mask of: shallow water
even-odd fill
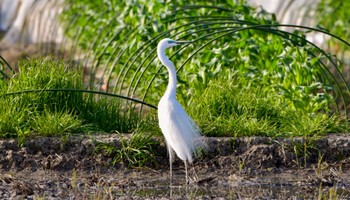
[[[174,186],[170,187],[162,186],[150,188],[138,188],[122,190],[117,189],[112,191],[113,196],[123,198],[121,197],[146,198],[185,198],[189,199],[206,198],[213,199],[211,198],[238,199],[246,198],[261,199],[310,199],[314,199],[320,197],[320,188],[322,192],[322,197],[328,197],[333,190],[339,199],[350,199],[350,195],[349,188],[333,187],[325,187],[325,188],[319,187],[298,187],[287,184],[278,184],[272,185],[262,184],[258,185],[252,185],[227,187],[195,186],[183,187],[185,186]]]
[[[267,199],[316,199],[320,197],[329,199],[330,195],[335,195],[340,199],[350,199],[350,184],[340,183],[331,187],[312,184],[303,184],[297,181],[290,181],[290,178],[285,179],[272,176],[268,176],[238,181],[223,179],[212,180],[204,183],[191,183],[188,187],[184,186],[184,179],[180,175],[174,179],[172,186],[167,178],[157,178],[145,180],[139,180],[139,185],[134,187],[122,188],[113,187],[109,188],[112,196],[119,199],[127,198],[142,199],[146,198],[183,199]]]

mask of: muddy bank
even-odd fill
[[[15,139],[0,140],[0,167],[1,171],[0,180],[0,198],[18,198],[16,199],[43,197],[50,199],[89,198],[123,198],[127,199],[160,198],[167,199],[171,197],[176,199],[197,198],[235,198],[273,197],[280,199],[284,197],[299,197],[314,198],[319,196],[320,192],[327,196],[331,193],[335,193],[341,198],[350,197],[350,174],[349,170],[350,162],[350,136],[345,134],[339,135],[332,135],[315,140],[305,140],[301,138],[286,139],[280,138],[250,137],[236,138],[207,138],[208,147],[205,153],[193,163],[190,173],[192,182],[189,188],[183,187],[184,179],[184,167],[182,161],[176,160],[174,164],[175,179],[173,185],[169,186],[168,172],[169,168],[165,145],[159,137],[160,144],[156,151],[156,162],[147,164],[141,168],[128,168],[126,164],[111,165],[112,158],[95,151],[97,141],[112,144],[117,147],[121,147],[121,139],[119,134],[105,135],[73,136],[67,138],[33,138],[25,141],[21,148]]]

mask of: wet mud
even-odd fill
[[[0,140],[0,199],[157,199],[291,199],[313,199],[321,197],[327,199],[336,196],[340,199],[350,199],[350,137],[346,134],[330,135],[324,138],[314,139],[293,138],[289,139],[283,138],[250,137],[234,138],[206,138],[208,149],[191,165],[190,174],[191,183],[186,187],[184,165],[181,160],[176,160],[173,166],[175,175],[172,183],[169,182],[169,165],[165,145],[161,142],[161,146],[157,150],[156,163],[149,163],[144,167],[132,168],[122,163],[112,166],[112,158],[95,151],[97,141],[112,144],[120,148],[121,136],[116,134],[81,136],[77,135],[66,138],[42,137],[28,139],[20,145],[17,140],[13,139]],[[156,139],[162,141],[162,137]]]

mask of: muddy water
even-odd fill
[[[137,189],[125,191],[112,191],[112,195],[118,198],[128,197],[151,198],[171,198],[179,199],[183,198],[190,199],[201,199],[205,198],[210,199],[215,199],[219,198],[226,199],[316,199],[319,197],[324,197],[326,200],[330,196],[329,191],[332,190],[327,188],[322,190],[322,194],[318,193],[320,189],[316,187],[312,188],[298,187],[292,187],[281,185],[273,186],[275,185],[246,185],[248,186],[236,187],[219,187],[196,187],[198,186],[188,188],[184,187],[176,187],[168,188],[164,187],[156,188],[147,188]],[[335,195],[338,196],[338,199],[350,199],[350,192],[346,189],[340,189],[338,188]]]
[[[330,191],[333,191],[339,198],[350,199],[350,174],[347,172],[341,172],[342,180],[336,183],[318,181],[310,177],[315,176],[315,171],[302,169],[304,170],[287,170],[284,172],[275,169],[276,173],[268,173],[260,171],[255,172],[256,175],[250,174],[250,175],[235,173],[228,176],[222,176],[223,170],[221,170],[216,173],[212,173],[207,176],[205,174],[201,174],[202,179],[189,185],[188,187],[184,186],[184,174],[178,174],[173,184],[169,186],[169,179],[165,178],[161,179],[155,177],[153,180],[147,179],[142,181],[147,182],[146,187],[137,187],[124,190],[113,190],[114,193],[120,197],[127,195],[142,197],[155,197],[194,198],[222,198],[227,199],[231,198],[236,199],[246,198],[261,199],[281,199],[294,198],[298,199],[303,198],[311,199],[318,198],[322,193],[322,196],[329,196]],[[327,179],[327,175],[321,178]],[[322,186],[323,184],[328,186]]]
[[[107,182],[112,183],[108,186],[95,187],[93,192],[89,196],[94,196],[99,192],[107,196],[113,196],[113,198],[124,199],[132,198],[141,199],[147,198],[166,199],[227,199],[316,199],[320,197],[328,199],[330,195],[335,195],[340,199],[349,199],[350,195],[349,174],[343,174],[343,177],[347,177],[347,180],[343,179],[342,182],[335,183],[334,185],[322,186],[327,183],[316,182],[309,177],[313,176],[313,171],[302,171],[291,171],[253,176],[239,175],[233,174],[226,177],[219,175],[223,172],[214,173],[209,175],[210,179],[202,180],[199,182],[192,182],[188,187],[184,186],[184,174],[178,171],[173,183],[170,186],[168,177],[164,177],[166,173],[153,174],[148,174],[148,176],[135,174],[131,173],[127,179],[127,184],[123,186],[118,185],[118,177],[114,177],[110,177]],[[86,188],[81,187],[79,190],[81,191],[80,195],[87,194]],[[206,176],[204,173],[199,176]],[[125,181],[124,177],[119,177]]]
[[[170,187],[169,180],[169,170],[165,147],[163,142],[158,150],[157,163],[147,165],[141,168],[129,168],[121,164],[114,166],[110,165],[111,158],[94,153],[95,140],[120,146],[120,135],[113,135],[72,136],[64,142],[59,138],[34,138],[26,141],[24,147],[20,147],[16,140],[0,140],[0,199],[35,199],[39,197],[47,199],[180,199],[316,199],[320,197],[328,199],[335,195],[340,199],[350,199],[350,138],[348,134],[338,135],[332,135],[313,141],[311,147],[307,149],[307,155],[296,154],[295,148],[303,145],[306,141],[301,138],[284,139],[286,138],[275,139],[259,137],[239,138],[207,138],[209,148],[203,157],[195,161],[190,170],[191,183],[188,187],[184,186],[185,180],[184,165],[179,159],[174,162],[174,181]]]
[[[245,180],[238,185],[232,181],[227,182],[219,179],[213,182],[204,184],[191,184],[187,187],[183,186],[183,179],[179,178],[180,183],[174,183],[171,187],[167,179],[161,178],[148,181],[152,177],[144,178],[143,180],[128,182],[130,179],[119,178],[115,177],[100,177],[99,182],[91,185],[86,182],[93,177],[86,179],[79,177],[74,184],[76,184],[73,188],[72,181],[73,177],[62,176],[57,180],[42,180],[46,178],[44,177],[39,181],[30,180],[26,183],[21,183],[19,178],[17,183],[9,184],[6,189],[2,188],[0,194],[2,199],[13,198],[15,197],[19,199],[25,198],[29,199],[39,197],[44,197],[47,199],[95,199],[99,197],[102,199],[143,199],[147,198],[154,199],[246,199],[315,199],[321,196],[326,199],[332,194],[338,196],[338,199],[350,199],[349,187],[341,184],[332,187],[308,184],[298,185],[286,181],[282,179],[277,180],[272,180],[268,177],[263,177],[264,181],[256,179],[257,183],[251,180]],[[123,181],[128,185],[117,185]],[[30,189],[30,187],[38,187],[35,189]],[[28,190],[33,192],[28,194]],[[268,183],[265,179],[269,179]]]

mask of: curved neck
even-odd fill
[[[171,96],[175,97],[176,95],[176,83],[177,85],[176,71],[174,65],[166,56],[164,52],[164,50],[158,49],[157,53],[159,58],[163,65],[167,68],[169,76],[169,80],[166,91],[164,95],[165,96]]]

